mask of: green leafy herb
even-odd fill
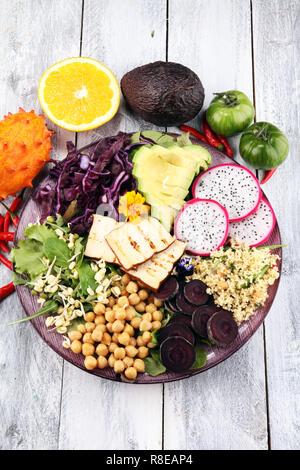
[[[88,260],[84,259],[81,264],[78,268],[79,278],[81,286],[81,291],[83,295],[87,295],[88,294],[87,289],[89,287],[95,290],[97,286],[97,284],[94,278],[95,274],[90,265],[90,264]]]
[[[166,367],[161,363],[159,350],[153,349],[152,349],[150,354],[152,355],[150,356],[149,356],[144,359],[145,365],[145,372],[152,376],[157,376],[164,373],[166,371]]]
[[[77,327],[81,324],[85,324],[85,321],[83,317],[78,317],[74,319],[73,319],[70,325],[68,326],[67,331],[69,333],[71,331],[77,330]]]
[[[66,225],[64,225],[64,221],[62,216],[60,214],[56,214],[56,221],[54,222],[49,222],[47,219],[46,224],[49,226],[54,229],[54,230],[59,229],[65,234],[70,232],[70,228]]]
[[[40,316],[47,315],[54,313],[57,311],[59,304],[53,300],[48,300],[44,305],[39,311],[32,315],[13,322],[8,323],[8,326],[21,323],[26,321],[31,320]]]
[[[52,262],[56,256],[55,266],[65,267],[68,266],[70,257],[70,251],[65,241],[60,239],[48,238],[44,244],[44,252],[47,258]]]
[[[261,279],[268,270],[269,270],[270,266],[271,265],[265,265],[261,271],[252,276],[252,278],[245,278],[246,282],[242,284],[242,285],[238,287],[238,290],[240,290],[244,288],[247,288],[258,279]]]
[[[27,226],[24,232],[24,236],[28,238],[29,239],[35,240],[41,243],[43,243],[49,238],[58,238],[54,230],[49,229],[46,225],[30,225],[32,226]]]
[[[152,30],[151,35],[152,39],[154,37],[155,31],[156,30]]]
[[[159,330],[155,330],[151,332],[151,341],[156,347],[158,344],[158,336]]]
[[[43,247],[41,243],[35,240],[20,240],[18,243],[18,248],[12,250],[11,255],[11,259],[15,264],[15,271],[20,274],[27,273],[32,277],[34,277],[44,272],[47,268],[40,259],[44,256]]]
[[[207,361],[207,354],[205,350],[203,349],[198,345],[195,346],[196,357],[195,361],[192,367],[191,366],[191,370],[195,370],[201,368],[205,366]]]
[[[258,249],[267,249],[271,250],[280,248],[289,246],[286,244],[284,245],[276,245],[262,246],[255,247]]]

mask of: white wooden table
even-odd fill
[[[37,96],[38,81],[43,71],[52,64],[67,57],[82,55],[97,59],[113,70],[119,81],[125,72],[137,66],[156,60],[178,61],[192,68],[202,80],[206,93],[206,105],[210,102],[213,92],[239,88],[253,98],[256,108],[256,119],[270,121],[281,128],[290,139],[291,151],[288,160],[264,187],[277,214],[283,241],[290,245],[284,251],[283,271],[278,294],[266,321],[246,346],[232,357],[212,370],[187,380],[163,385],[126,385],[103,380],[85,373],[65,362],[43,343],[29,323],[8,328],[5,323],[24,315],[15,294],[0,303],[0,449],[300,449],[300,315],[299,311],[300,297],[300,221],[299,217],[300,123],[300,0],[11,0],[0,0],[0,116],[17,110],[18,106],[41,111]],[[129,131],[154,127],[130,115],[122,102],[118,115],[109,123],[95,131],[76,135],[48,124],[55,131],[53,157],[64,157],[66,140],[74,140],[81,146],[101,136],[115,134],[118,130]],[[0,286],[10,281],[10,272],[0,267]]]

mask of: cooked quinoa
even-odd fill
[[[231,246],[223,247],[216,251],[211,253],[210,257],[194,257],[193,262],[195,269],[192,278],[201,280],[208,286],[207,293],[213,295],[215,303],[225,309],[233,312],[233,316],[238,325],[244,321],[249,319],[260,306],[263,306],[268,296],[268,286],[273,285],[275,281],[279,276],[277,262],[280,257],[271,253],[270,249],[258,248],[250,248],[244,244],[240,244],[235,241],[231,241]]]

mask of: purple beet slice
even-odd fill
[[[192,316],[192,315],[194,311],[197,307],[186,300],[186,299],[183,292],[179,292],[176,297],[176,304],[179,311],[182,312],[187,315]]]
[[[222,347],[226,347],[230,345],[236,338],[238,333],[238,329],[237,325],[232,316],[229,312],[222,309],[213,314],[209,319],[207,325],[208,338],[216,345]]]
[[[168,325],[175,322],[183,323],[184,324],[190,328],[192,328],[192,322],[191,317],[187,316],[188,315],[181,314],[175,313],[177,314],[174,314],[170,320],[169,319]]]
[[[175,314],[175,312],[179,313],[180,311],[178,309],[176,302],[176,297],[173,298],[168,300],[169,307],[170,306],[173,310]]]
[[[207,324],[210,317],[220,309],[219,307],[212,304],[208,305],[204,305],[197,308],[194,312],[192,318],[192,327],[195,332],[200,336],[204,338],[208,338],[207,329]]]
[[[164,366],[169,370],[175,372],[187,372],[191,368],[194,363],[196,358],[196,354],[193,345],[184,338],[180,336],[174,336],[168,338],[164,340],[160,347],[160,354],[161,360]]]
[[[164,301],[164,306],[168,312],[171,312],[169,313],[173,314],[177,313],[177,309],[176,311],[175,309],[169,300],[165,300],[167,301]]]
[[[160,330],[159,329],[158,338],[159,342],[161,343],[167,338],[173,336],[180,336],[186,339],[189,343],[194,344],[195,342],[195,337],[193,332],[191,328],[186,325],[182,322],[170,322],[172,323],[168,323],[165,327]]]
[[[197,306],[206,304],[210,296],[206,293],[207,287],[201,280],[194,279],[189,282],[186,283],[184,287],[184,295],[187,300],[188,301],[192,304]]]
[[[167,281],[163,282],[159,289],[155,294],[155,297],[160,300],[164,301],[169,299],[175,296],[177,293],[179,289],[179,284],[175,276],[170,276],[165,280]]]

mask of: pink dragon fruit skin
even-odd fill
[[[211,252],[216,250],[225,244],[228,235],[229,221],[227,210],[216,201],[215,200],[195,198],[186,203],[177,217],[174,226],[174,232],[177,239],[187,242],[187,251],[193,255],[204,256],[209,256]],[[205,218],[198,227],[198,232],[196,224],[199,223],[199,212],[197,216],[197,205],[204,213],[204,208],[208,209],[207,212],[202,214]],[[206,233],[207,243],[205,247],[205,241],[198,238],[203,227]],[[219,225],[220,231],[218,234],[216,222],[219,218]],[[195,250],[195,244],[199,243],[199,248]],[[196,206],[194,212],[192,209],[193,204]],[[214,224],[210,219],[215,217]],[[213,237],[215,237],[215,242],[213,243]],[[194,229],[194,233],[190,232]]]
[[[249,247],[255,247],[262,244],[267,241],[271,234],[276,223],[276,217],[273,209],[268,200],[262,199],[256,212],[253,213],[247,218],[237,222],[229,223],[229,229],[228,236],[235,239],[239,239],[241,242],[245,242]]]
[[[248,217],[257,210],[262,197],[262,193],[259,182],[249,169],[237,164],[232,163],[217,165],[210,168],[198,176],[193,184],[192,191],[194,198],[206,198],[218,201],[221,205],[227,209],[230,222],[235,222]]]

